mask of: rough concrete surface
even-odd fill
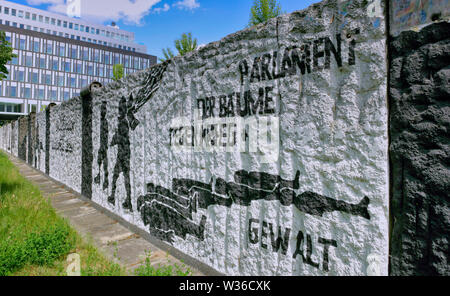
[[[392,56],[390,74],[390,131],[391,137],[390,152],[392,168],[392,193],[391,214],[392,224],[391,257],[391,275],[450,275],[450,194],[450,33],[450,23],[442,22],[428,26],[419,32],[405,31],[392,40],[390,48]]]

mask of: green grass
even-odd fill
[[[58,216],[48,200],[44,198],[37,187],[20,175],[16,167],[12,164],[4,153],[0,152],[0,276],[8,275],[19,276],[65,276],[68,265],[67,256],[72,253],[80,254],[82,276],[120,276],[129,275],[124,268],[108,259],[96,249],[90,239],[81,237],[69,224],[66,220]],[[136,269],[132,275],[141,276],[185,276],[192,275],[192,271],[183,264],[179,265],[175,264],[152,266],[150,260],[150,253],[148,253],[145,263]],[[113,256],[117,258],[117,250]]]
[[[170,260],[168,259],[169,265],[161,266],[159,263],[156,267],[151,265],[150,258],[150,252],[149,252],[145,261],[145,263],[134,270],[134,275],[139,276],[188,276],[192,275],[192,271],[187,267],[183,263],[181,266],[177,264],[170,264]]]
[[[7,275],[59,276],[66,275],[66,269],[68,265],[66,261],[67,255],[73,253],[78,253],[81,258],[81,274],[88,276],[127,275],[124,269],[117,264],[108,260],[90,243],[85,242],[69,224],[66,220],[58,216],[48,201],[41,194],[38,188],[21,176],[17,170],[4,153],[0,152],[0,276]]]

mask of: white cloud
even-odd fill
[[[162,1],[160,0],[81,0],[81,18],[90,21],[98,23],[104,23],[112,20],[117,21],[121,20],[130,24],[141,24],[143,18],[150,13],[152,7]],[[49,4],[48,10],[51,11],[66,14],[66,0],[27,0],[28,4],[34,5]],[[166,4],[165,6],[162,8],[166,8]]]
[[[166,2],[163,7],[154,8],[153,11],[157,13],[164,12],[168,12],[166,11],[170,10],[170,4],[169,6]]]
[[[196,1],[198,0],[181,0],[183,1],[179,1],[175,3],[174,2],[174,6],[179,8],[182,9],[187,9],[192,10],[200,7],[200,4]]]

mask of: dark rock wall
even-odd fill
[[[450,275],[449,255],[450,216],[450,90],[450,22],[434,23],[418,32],[406,31],[390,41],[390,128],[391,142],[390,147],[392,192],[391,205],[391,249],[390,274],[395,275]]]

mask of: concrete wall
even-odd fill
[[[419,32],[405,31],[392,41],[391,47],[390,118],[392,172],[393,193],[392,198],[392,215],[391,272],[396,275],[450,275],[449,255],[450,223],[450,208],[448,191],[450,191],[450,138],[449,134],[450,126],[450,25],[447,21],[427,26]]]
[[[394,90],[388,91],[388,66],[387,35],[384,16],[385,6],[383,1],[326,1],[228,36],[197,51],[132,75],[37,114],[31,122],[35,122],[34,166],[156,237],[219,271],[231,275],[388,275],[389,218],[405,219],[410,213],[397,206],[398,155],[414,141],[396,147],[399,124],[391,115],[392,126],[388,126],[388,92],[394,98]],[[410,230],[410,224],[393,222],[394,227],[392,273],[397,274],[418,272],[397,267],[410,259],[399,255],[404,248],[412,248],[402,239],[403,229]],[[407,40],[393,56],[391,67],[391,87],[406,87],[394,77],[405,75],[395,65],[406,59]],[[3,148],[18,156],[17,124],[2,127],[0,134],[14,142],[10,151],[6,140],[1,142]],[[448,239],[448,232],[440,228],[435,245]],[[393,169],[389,172],[388,131],[392,136],[391,154]],[[389,217],[390,176],[393,180],[392,213]],[[442,34],[415,47],[440,42]],[[448,208],[436,208],[436,220],[442,219],[439,209],[448,214]],[[395,111],[398,98],[389,103]],[[446,274],[442,268],[435,273]],[[437,82],[436,90],[443,86]]]

